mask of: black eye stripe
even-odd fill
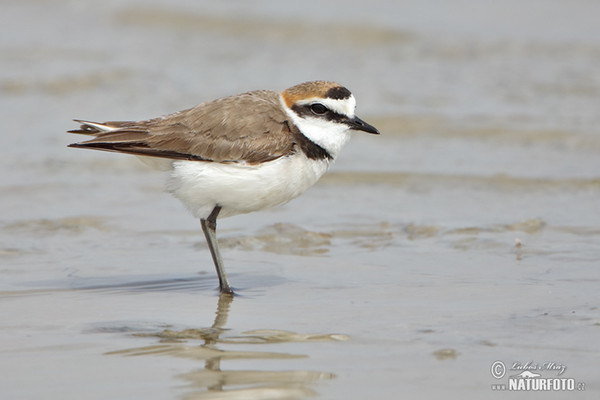
[[[346,115],[340,114],[330,109],[327,109],[327,112],[323,114],[315,114],[312,109],[312,107],[315,103],[299,105],[296,104],[292,106],[292,110],[301,117],[307,117],[318,118],[341,123],[347,122],[348,118]]]

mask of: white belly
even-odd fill
[[[329,162],[324,160],[318,161],[308,159],[302,152],[261,164],[253,165],[230,163],[230,164],[193,161],[174,161],[171,176],[167,184],[167,190],[183,202],[190,211],[198,218],[207,218],[216,205],[222,206],[219,218],[255,211],[283,204],[298,196],[315,183],[327,170]]]

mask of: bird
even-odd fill
[[[200,222],[219,280],[220,293],[235,294],[226,274],[216,235],[217,219],[256,211],[284,204],[300,195],[319,179],[338,156],[341,149],[355,130],[378,135],[377,129],[355,115],[356,99],[346,87],[331,81],[309,81],[288,88],[279,93],[271,90],[255,90],[202,103],[194,107],[148,120],[96,122],[74,119],[81,127],[67,132],[93,136],[91,139],[71,144],[67,147],[100,150],[134,155],[156,169],[169,171],[165,189],[181,201]]]

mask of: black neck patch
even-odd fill
[[[346,99],[350,97],[351,96],[351,92],[346,88],[342,86],[337,86],[328,90],[325,97],[337,100]]]
[[[304,135],[301,132],[292,122],[286,121],[288,128],[292,134],[295,142],[300,149],[309,159],[316,160],[333,160],[332,155],[325,149],[312,141]]]

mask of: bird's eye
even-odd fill
[[[322,104],[320,103],[315,103],[310,105],[310,108],[313,113],[317,115],[322,115],[328,112],[328,108]]]

